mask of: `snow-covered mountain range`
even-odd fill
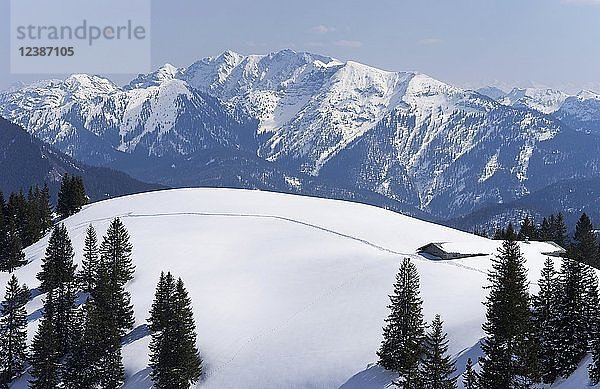
[[[591,124],[600,115],[590,94],[580,98],[551,91],[516,90],[505,95],[489,87],[488,95],[461,89],[418,73],[390,72],[351,61],[345,62],[319,55],[284,50],[266,55],[242,55],[229,51],[217,56],[202,59],[183,69],[167,65],[150,74],[140,75],[122,88],[99,76],[74,75],[66,79],[35,83],[0,94],[0,114],[72,156],[85,162],[124,170],[138,179],[172,185],[201,185],[207,171],[223,185],[292,191],[292,183],[312,181],[348,192],[368,192],[409,209],[417,209],[441,218],[465,215],[487,205],[508,202],[565,179],[595,176],[600,168],[600,144],[594,130],[568,124],[572,122]],[[275,170],[279,188],[269,178]]]
[[[457,374],[462,373],[468,357],[476,361],[482,354],[478,342],[484,335],[481,326],[485,319],[487,273],[500,242],[490,240],[374,207],[347,202],[257,191],[222,189],[179,189],[127,196],[88,205],[80,212],[64,221],[75,249],[75,263],[81,263],[86,228],[91,222],[101,236],[114,217],[120,217],[130,234],[133,246],[134,280],[127,285],[135,311],[135,329],[124,338],[123,350],[126,378],[124,388],[146,389],[152,387],[148,365],[149,334],[145,326],[160,271],[170,271],[185,282],[192,300],[198,337],[196,341],[204,363],[204,376],[197,388],[304,388],[385,389],[394,377],[375,364],[396,272],[403,258],[410,257],[419,270],[425,318],[429,323],[435,314],[442,315],[449,338],[449,351],[456,361]],[[37,277],[48,241],[47,236],[25,250],[28,263],[14,273],[33,290],[40,285]],[[541,253],[556,249],[547,243],[520,243],[526,261],[532,294],[537,292],[537,281],[546,256]],[[432,260],[417,254],[417,248],[431,242],[444,242],[447,249],[467,253],[481,253],[487,255],[453,260]],[[588,388],[587,358],[572,376],[554,384],[552,389]],[[37,293],[27,305],[29,342],[37,329],[45,295]],[[26,388],[29,376],[25,375],[10,387],[14,389]],[[0,285],[5,285],[10,275],[0,272]]]
[[[502,104],[514,107],[526,108],[550,115],[558,119],[565,124],[576,130],[591,133],[600,134],[600,94],[587,90],[583,90],[575,94],[569,94],[557,89],[533,87],[525,88],[514,88],[509,93],[492,86],[477,89],[478,92],[487,96],[497,101]]]

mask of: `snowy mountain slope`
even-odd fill
[[[557,112],[553,115],[566,124],[577,130],[589,133],[600,134],[600,95],[594,92],[586,91],[582,91],[575,96],[568,97]]]
[[[129,196],[91,204],[65,222],[76,249],[76,262],[80,262],[85,228],[92,222],[102,235],[113,217],[120,216],[130,232],[134,248],[135,278],[128,286],[135,307],[136,329],[127,339],[123,352],[127,374],[126,388],[149,388],[147,349],[149,338],[143,328],[160,270],[169,270],[184,279],[193,300],[199,347],[205,364],[206,375],[198,388],[245,388],[354,387],[383,389],[391,377],[367,366],[375,361],[388,299],[400,261],[409,255],[419,268],[426,320],[440,312],[450,334],[450,352],[456,354],[475,345],[482,336],[486,275],[491,263],[489,256],[450,261],[429,260],[414,254],[419,246],[429,242],[447,242],[468,252],[493,253],[498,246],[496,242],[373,207],[345,202],[255,191],[215,189],[180,189]],[[48,237],[25,250],[29,263],[15,273],[32,288],[39,284],[35,279]],[[544,257],[539,253],[549,249],[544,243],[522,244],[532,281],[537,280]],[[33,336],[43,299],[40,294],[27,305],[30,314],[29,337]],[[25,387],[26,376],[12,388]],[[9,279],[2,274],[0,285]]]
[[[503,104],[515,107],[525,107],[531,109],[533,109],[546,114],[550,114],[557,111],[569,96],[568,94],[562,91],[548,88],[515,88],[498,100]]]
[[[583,90],[576,94],[568,94],[562,91],[548,88],[514,88],[509,94],[493,87],[478,88],[478,92],[491,98],[502,104],[518,108],[525,108],[534,110],[545,114],[549,114],[558,119],[566,125],[578,131],[589,133],[600,133],[600,94],[587,90]]]
[[[277,190],[290,193],[290,186],[267,181],[271,170],[258,167],[265,161],[288,176],[309,181],[307,176],[317,177],[339,191],[366,191],[441,218],[461,216],[488,205],[509,202],[564,179],[598,175],[600,142],[573,131],[562,122],[540,112],[556,106],[566,96],[553,90],[516,89],[509,94],[518,108],[501,104],[479,93],[458,88],[419,73],[391,72],[350,61],[344,63],[321,55],[283,50],[271,54],[246,56],[229,51],[215,57],[204,58],[185,68],[176,68],[168,64],[149,74],[141,75],[122,88],[96,76],[75,75],[66,80],[35,84],[0,94],[0,113],[65,152],[88,163],[121,169],[139,179],[175,186],[200,185],[208,170],[227,165],[222,185]],[[523,99],[535,101],[535,109],[521,109],[517,102]],[[234,168],[250,176],[231,175]],[[581,147],[591,150],[586,156],[580,153]],[[207,161],[218,161],[207,168]]]
[[[100,77],[80,74],[71,76],[65,80],[35,83],[17,91],[0,94],[0,115],[20,125],[36,136],[60,149],[71,156],[89,163],[106,164],[119,158],[119,152],[134,153],[144,156],[188,155],[201,150],[217,147],[252,150],[256,149],[253,124],[250,120],[246,123],[225,110],[215,99],[190,88],[185,82],[174,78],[176,70],[169,64],[151,74],[138,77],[123,89]]]
[[[451,86],[422,74],[385,71],[350,61],[341,63],[330,58],[315,58],[313,54],[284,51],[264,56],[244,56],[229,52],[199,61],[181,72],[181,77],[194,86],[246,111],[259,121],[259,155],[291,169],[325,177],[329,181],[356,185],[440,216],[464,214],[490,203],[507,202],[572,175],[571,171],[561,172],[564,159],[574,160],[577,148],[562,147],[556,142],[546,143],[565,130],[560,123],[535,111],[514,110],[476,93]],[[513,90],[512,99],[529,98],[542,108],[547,105],[558,104],[567,96],[557,91]],[[585,169],[586,161],[573,162],[583,174],[595,174],[597,162],[594,158]],[[546,158],[546,151],[560,156],[547,164],[552,167],[553,175],[543,168],[543,164],[532,161]],[[539,170],[529,169],[534,164]]]
[[[495,86],[487,86],[485,87],[479,88],[475,91],[496,101],[506,96],[507,92]]]
[[[165,188],[164,186],[149,184],[136,180],[121,172],[105,168],[89,166],[76,161],[26,132],[24,129],[0,117],[0,191],[6,195],[22,190],[26,192],[28,188],[43,183],[48,184],[52,199],[56,199],[63,176],[67,174],[82,176],[85,182],[87,195],[94,201],[116,196]]]

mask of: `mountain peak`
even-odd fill
[[[169,63],[166,63],[155,71],[147,74],[140,74],[133,80],[129,83],[128,88],[133,89],[142,88],[159,85],[166,81],[172,80],[176,78],[182,70],[174,66]]]
[[[582,90],[575,96],[580,100],[600,100],[600,94],[589,90]]]
[[[72,74],[63,82],[64,88],[73,95],[77,97],[84,98],[97,94],[105,94],[113,92],[119,89],[113,82],[105,78],[96,75],[80,74]]]

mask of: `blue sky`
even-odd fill
[[[459,86],[472,87],[493,84],[504,86],[536,84],[572,90],[586,88],[600,90],[600,0],[418,0],[412,1],[390,0],[355,1],[319,0],[292,1],[276,0],[152,0],[152,66],[157,67],[166,62],[185,67],[198,58],[218,54],[227,49],[244,53],[266,53],[285,48],[318,53],[346,60],[350,59],[390,70],[416,70]],[[47,78],[47,75],[15,76],[10,74],[8,54],[0,55],[0,89],[19,79]],[[0,4],[1,25],[0,49],[4,54],[9,52],[8,2],[3,0]],[[130,79],[129,75],[112,76],[120,82]]]

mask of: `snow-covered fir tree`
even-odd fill
[[[0,387],[6,387],[15,378],[22,374],[25,368],[27,359],[27,314],[25,306],[30,297],[30,292],[26,285],[20,285],[15,275],[12,275],[7,285],[5,297],[0,308]]]
[[[557,335],[556,354],[556,367],[559,375],[566,378],[575,371],[588,349],[589,336],[588,321],[584,315],[585,309],[585,265],[575,260],[563,258],[559,276],[559,295],[557,311],[559,312],[556,325]]]
[[[474,370],[473,365],[472,359],[468,358],[465,368],[465,370],[462,375],[462,381],[464,389],[479,389],[479,378],[478,373]]]
[[[422,388],[422,383],[419,368],[419,362],[423,352],[423,342],[425,335],[422,308],[422,303],[419,290],[419,276],[416,267],[409,258],[405,258],[396,277],[393,293],[390,297],[391,303],[388,307],[391,312],[385,320],[386,324],[384,328],[382,344],[378,352],[379,364],[388,370],[396,372],[399,376],[396,385],[405,389]]]
[[[574,239],[573,244],[569,251],[570,258],[597,268],[600,268],[600,264],[598,256],[598,243],[594,229],[594,228],[590,219],[584,212],[577,222],[575,232],[573,237]]]
[[[486,336],[482,342],[482,349],[486,355],[480,360],[481,367],[480,382],[481,388],[516,388],[529,387],[538,379],[537,356],[535,345],[535,334],[529,304],[529,288],[525,266],[525,260],[516,241],[512,238],[504,241],[488,275],[490,292],[485,303],[486,307],[486,321],[483,326]]]
[[[60,346],[61,358],[68,352],[71,342],[70,338],[71,328],[74,322],[75,307],[74,302],[76,290],[76,281],[75,276],[76,266],[73,262],[74,253],[71,241],[66,228],[63,224],[58,224],[54,229],[50,237],[40,271],[37,276],[41,283],[40,288],[42,291],[53,292],[53,297],[52,301],[54,305],[52,310],[54,315],[53,323]]]
[[[560,313],[558,310],[558,283],[557,276],[552,258],[547,258],[541,273],[541,277],[538,282],[539,287],[539,291],[537,295],[533,296],[532,303],[532,317],[536,332],[536,338],[538,349],[538,359],[541,378],[544,383],[552,384],[558,376],[556,346],[558,341],[557,322]]]
[[[176,283],[170,273],[161,273],[149,321],[152,332],[152,338],[150,346],[150,366],[152,370],[151,376],[155,387],[168,389],[173,388],[187,388],[192,384],[198,381],[202,372],[201,362],[196,345],[196,335],[191,300],[180,277]]]
[[[83,291],[90,293],[95,287],[98,275],[99,257],[97,234],[92,224],[90,224],[87,229],[84,242],[82,266],[79,274],[78,275],[79,283]]]
[[[57,208],[57,212],[64,218],[72,215],[79,211],[87,203],[88,199],[82,177],[65,174],[62,180],[60,189],[58,195]]]
[[[29,383],[31,389],[53,389],[57,388],[60,382],[61,341],[58,336],[55,327],[56,316],[54,310],[55,305],[54,298],[54,291],[50,290],[47,294],[44,306],[44,312],[32,343],[31,358],[30,362],[31,366],[30,372],[31,376]]]
[[[119,332],[122,337],[129,329],[133,328],[134,319],[133,312],[133,307],[130,302],[130,295],[125,289],[125,285],[132,280],[135,269],[131,258],[133,249],[127,229],[119,218],[115,218],[111,223],[104,237],[99,249],[100,255],[99,275],[98,283],[104,283],[103,288],[109,294],[108,299],[112,304],[112,309],[115,315],[116,324]]]
[[[3,231],[0,231],[1,235],[0,240],[0,271],[5,271],[11,273],[17,268],[26,264],[25,253],[24,255],[22,242],[15,220],[9,219],[4,227]]]
[[[447,335],[443,330],[443,324],[440,315],[436,315],[429,330],[426,335],[423,347],[423,356],[421,362],[421,373],[423,381],[423,387],[426,389],[452,389],[456,388],[456,382],[457,378],[454,374],[456,369],[448,353],[448,344]]]

